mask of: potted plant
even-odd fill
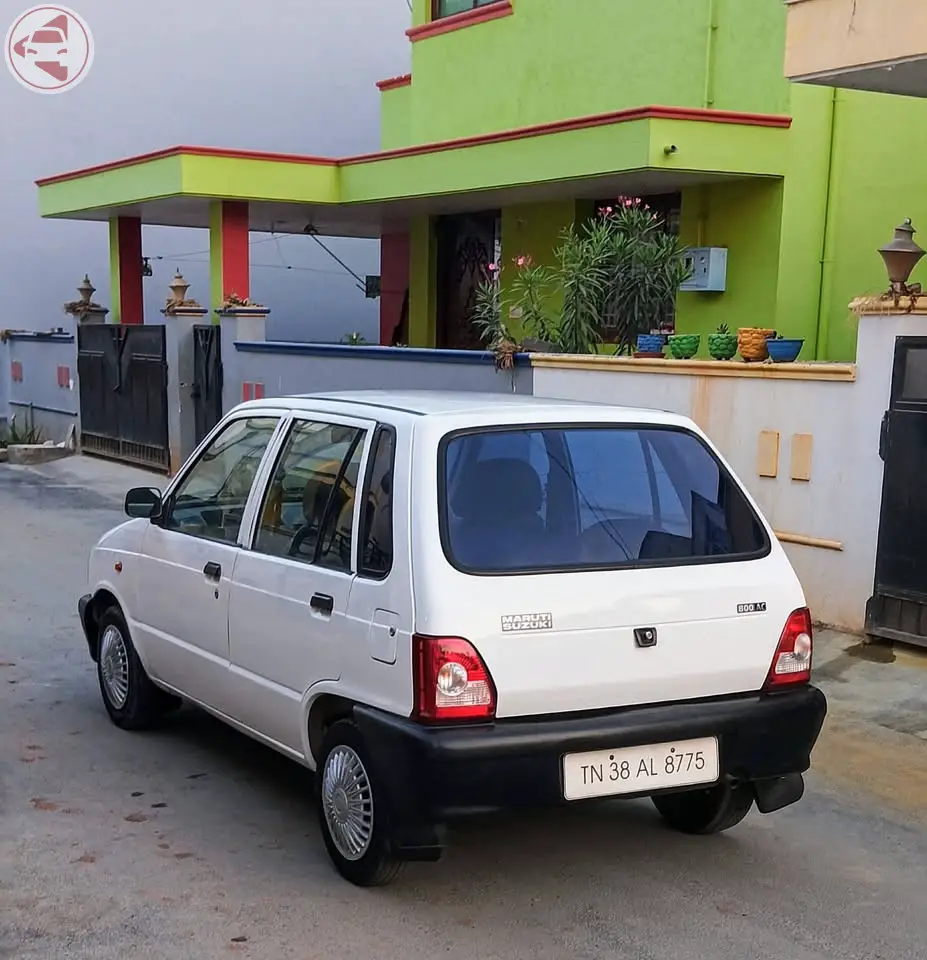
[[[708,335],[708,350],[711,357],[716,360],[725,361],[731,360],[737,352],[738,346],[737,335],[730,333],[727,324],[721,324],[716,332]]]
[[[745,362],[756,362],[765,361],[768,357],[767,340],[777,334],[774,330],[763,328],[739,328],[737,336],[738,351]]]
[[[784,338],[780,334],[776,334],[766,340],[769,358],[775,363],[787,363],[796,361],[804,343],[804,338]]]
[[[668,343],[671,356],[675,359],[685,360],[694,357],[698,350],[700,345],[700,336],[696,334],[676,334],[668,338]]]
[[[649,334],[639,334],[637,338],[637,356],[657,356],[662,357],[664,348],[668,338],[662,333],[651,333]]]

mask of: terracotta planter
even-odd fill
[[[765,361],[768,357],[767,339],[775,335],[775,331],[764,328],[739,328],[737,336],[738,350],[744,361],[751,362]]]

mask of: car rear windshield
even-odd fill
[[[771,547],[766,531],[741,490],[703,440],[684,429],[646,426],[547,426],[518,429],[493,429],[453,434],[443,441],[439,455],[439,498],[442,544],[448,561],[467,573],[505,574],[669,565],[750,559],[766,555]]]

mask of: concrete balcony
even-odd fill
[[[927,4],[922,0],[786,0],[788,7],[785,73],[792,80],[848,88],[923,97],[927,97]]]

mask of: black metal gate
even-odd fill
[[[161,325],[94,324],[78,328],[78,367],[80,382],[81,445],[84,452],[170,472],[168,430],[167,375],[165,328]]]
[[[927,337],[901,337],[896,340],[890,407],[883,419],[879,453],[884,463],[883,484],[874,593],[867,605],[867,632],[874,636],[927,646],[927,497],[923,488],[927,471]]]
[[[222,417],[222,390],[221,327],[217,324],[194,325],[194,376],[192,390],[197,445],[202,441]]]

